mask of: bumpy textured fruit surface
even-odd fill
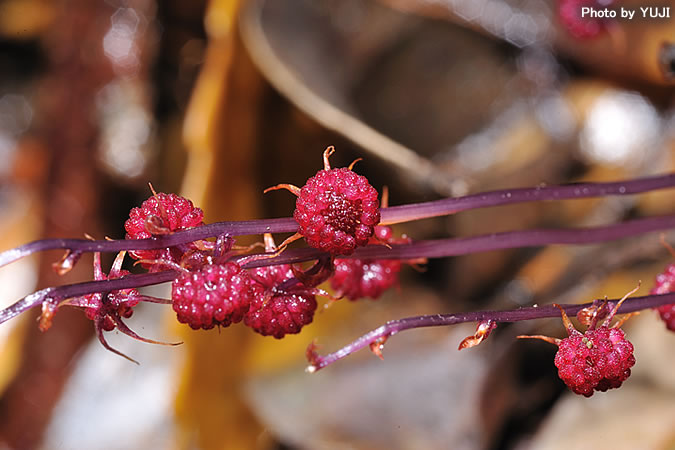
[[[266,290],[272,289],[278,286],[283,282],[295,276],[290,265],[284,264],[279,265],[274,265],[255,268],[248,271],[252,279]]]
[[[282,264],[255,268],[247,271],[257,288],[256,297],[252,300],[250,309],[244,318],[244,323],[263,336],[273,336],[279,339],[283,338],[286,334],[295,334],[300,332],[303,326],[308,324],[312,321],[317,305],[313,290],[308,288],[300,282],[284,288],[284,282],[293,279],[296,275],[290,265]],[[265,235],[265,248],[267,252],[276,251],[276,246],[271,235]]]
[[[263,336],[273,336],[279,340],[287,334],[298,334],[304,326],[312,322],[314,314],[317,308],[316,296],[310,294],[278,292],[265,296],[260,296],[252,303],[250,311],[245,315],[244,323]]]
[[[607,20],[598,18],[582,17],[581,13],[583,7],[591,7],[597,10],[603,10],[608,7],[611,7],[613,0],[559,0],[558,11],[560,21],[571,35],[579,39],[586,39],[595,37],[601,34],[606,27]]]
[[[228,262],[220,265],[208,265],[196,271],[183,273],[172,283],[172,294],[173,308],[176,313],[179,322],[187,324],[194,329],[210,329],[217,325],[225,327],[241,321],[255,298],[262,295],[261,289],[252,281],[247,272],[235,263]]]
[[[350,259],[342,259],[335,262],[335,273],[331,279],[331,285],[338,295],[343,295],[353,301],[361,298],[368,297],[372,299],[377,299],[388,289],[397,283],[399,274],[401,267],[401,261],[397,260],[372,260]]]
[[[618,388],[629,377],[631,372],[630,368],[635,364],[634,351],[633,345],[625,338],[625,333],[620,329],[603,326],[593,330],[589,330],[582,334],[576,330],[572,332],[570,336],[561,340],[554,362],[561,378],[573,392],[589,397],[596,391],[605,391],[612,388]]]
[[[147,225],[151,222],[155,228],[161,229],[166,233],[192,228],[203,225],[203,211],[186,198],[173,194],[157,193],[143,202],[141,207],[131,209],[129,218],[125,223],[126,239],[141,239],[149,238],[154,235]],[[187,244],[184,249],[172,248],[152,250],[135,250],[129,252],[132,257],[136,259],[154,260],[161,259],[178,262],[186,250],[197,248],[192,244]],[[141,264],[147,269],[161,269],[152,264]]]
[[[380,221],[378,194],[365,177],[359,175],[347,168],[322,170],[307,181],[300,191],[293,216],[299,225],[299,232],[310,246],[335,255],[349,255],[359,246],[365,246],[374,232],[374,228]]]
[[[656,276],[654,289],[653,287],[650,293],[652,295],[664,294],[668,293],[675,292],[675,264],[669,264],[664,272]],[[657,311],[669,330],[675,331],[675,304],[668,304],[656,308]]]
[[[335,261],[335,272],[331,280],[331,286],[339,296],[344,296],[353,301],[366,297],[373,299],[377,299],[388,289],[397,283],[402,264],[401,260],[340,259]],[[374,236],[380,243],[391,244],[409,243],[410,239],[405,237],[401,238],[394,238],[392,227],[379,225],[374,228]]]
[[[675,331],[675,304],[670,304],[655,308],[664,322],[667,328],[672,331]]]

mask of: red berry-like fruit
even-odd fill
[[[635,364],[634,351],[633,345],[626,339],[623,330],[602,326],[597,329],[587,331],[583,334],[575,330],[570,336],[560,341],[559,348],[554,361],[560,377],[573,392],[589,397],[596,391],[604,391],[613,388],[618,388],[631,374],[630,368]]]
[[[590,7],[596,10],[603,10],[613,4],[614,0],[559,0],[558,9],[559,18],[561,22],[571,35],[579,39],[587,39],[595,37],[599,35],[607,28],[608,19],[586,17],[582,17],[582,7]]]
[[[377,299],[388,289],[397,283],[402,264],[402,260],[340,259],[335,261],[335,272],[331,280],[331,286],[336,292],[338,296],[344,296],[353,301],[366,297]],[[405,237],[396,239],[393,235],[392,227],[377,225],[374,232],[376,240],[381,243],[388,244],[396,244],[409,243],[410,239]]]
[[[263,287],[264,289],[269,290],[274,288],[294,276],[291,266],[287,264],[277,264],[249,269],[248,272],[252,279]],[[272,255],[277,254],[278,249],[275,243],[273,236],[269,233],[264,233],[264,244],[266,255]],[[258,258],[254,254],[253,258]]]
[[[650,295],[656,295],[668,293],[675,291],[675,264],[669,264],[664,272],[657,275],[655,279],[655,283],[654,287],[650,290]]]
[[[125,223],[126,239],[144,239],[159,235],[168,234],[175,231],[185,230],[203,225],[203,211],[199,208],[194,206],[190,200],[175,194],[155,193],[153,196],[143,202],[140,208],[133,208],[130,212],[130,216]],[[198,249],[195,244],[191,243],[180,248],[176,247],[152,250],[133,250],[129,252],[133,258],[141,260],[163,260],[178,263],[186,251]],[[141,263],[143,267],[151,271],[162,270],[162,266],[150,263]]]
[[[336,292],[338,296],[344,296],[353,301],[366,297],[373,299],[377,299],[388,289],[397,283],[401,265],[401,260],[372,260],[350,259],[340,259],[335,262],[335,273],[331,279],[331,286]]]
[[[276,292],[266,296],[260,296],[252,303],[250,311],[245,316],[244,323],[263,336],[273,336],[279,340],[287,334],[296,334],[300,332],[302,327],[312,322],[314,314],[317,308],[316,296],[310,294],[286,292]]]
[[[658,312],[661,318],[665,323],[667,328],[672,331],[675,331],[675,304],[667,304],[669,305],[664,305],[656,308],[657,312]]]
[[[232,262],[221,264],[207,265],[196,271],[182,273],[172,284],[172,294],[173,308],[176,313],[179,322],[187,324],[194,329],[210,329],[217,325],[225,327],[241,321],[248,310],[253,299],[262,295],[262,289],[253,282],[246,271],[237,264]]]
[[[266,290],[272,289],[294,276],[291,266],[286,264],[280,264],[249,269],[249,274],[251,278],[263,288]]]
[[[279,340],[287,334],[295,334],[300,332],[303,326],[311,323],[317,304],[314,293],[318,290],[311,288],[307,288],[301,281],[289,287],[289,290],[283,290],[283,283],[295,277],[296,275],[290,265],[281,264],[249,269],[250,277],[258,288],[257,294],[244,318],[244,323],[263,336],[273,336]],[[265,234],[265,252],[273,252],[277,249],[271,234]]]
[[[563,322],[568,332],[568,338],[558,339],[545,336],[518,336],[518,338],[531,338],[540,339],[554,344],[559,347],[554,360],[559,376],[573,392],[589,397],[596,391],[606,391],[613,388],[618,388],[631,374],[631,367],[635,364],[634,347],[626,338],[624,332],[619,327],[627,318],[622,319],[610,327],[609,324],[625,299],[640,288],[639,286],[624,296],[609,313],[601,326],[596,328],[599,315],[603,313],[606,303],[594,308],[588,329],[583,333],[575,329],[561,305],[555,305],[560,309]]]
[[[335,255],[349,255],[359,246],[365,246],[374,232],[374,227],[380,220],[378,197],[377,191],[368,183],[367,179],[346,168],[319,171],[314,177],[310,178],[300,192],[293,216],[299,225],[299,232],[311,246]]]
[[[650,292],[650,295],[657,295],[675,292],[675,264],[669,264],[664,272],[656,276],[655,285]],[[675,331],[675,304],[668,304],[655,308],[664,322],[669,330]]]
[[[309,179],[302,188],[286,184],[273,187],[265,191],[285,188],[297,195],[296,208],[293,215],[299,226],[298,235],[303,237],[310,246],[327,252],[333,255],[350,255],[357,247],[366,245],[374,232],[374,228],[380,221],[378,194],[365,177],[358,175],[349,168],[330,168],[329,157],[335,150],[330,146],[324,153],[324,169]]]
[[[302,327],[312,322],[317,305],[315,295],[316,289],[308,288],[300,282],[288,287],[289,290],[283,290],[283,283],[293,278],[295,275],[290,265],[286,264],[280,264],[250,269],[248,273],[256,286],[256,297],[251,302],[251,306],[244,318],[244,323],[258,333],[280,339],[286,335],[299,333]],[[269,253],[278,250],[271,234],[265,234],[265,251]]]

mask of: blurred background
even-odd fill
[[[180,193],[205,210],[206,222],[291,216],[295,198],[281,191],[262,195],[263,188],[284,182],[301,185],[321,167],[321,152],[329,145],[336,145],[335,167],[363,157],[357,168],[378,190],[388,185],[391,205],[504,188],[582,181],[606,181],[666,172],[675,169],[675,18],[597,22],[593,36],[580,36],[577,24],[560,19],[559,7],[582,2],[549,0],[218,0],[207,1],[101,0],[1,0],[0,11],[0,250],[45,237],[122,237],[128,211],[149,196],[148,181],[159,191]],[[280,340],[262,337],[241,326],[199,333],[177,323],[170,307],[144,304],[129,322],[144,337],[185,343],[175,348],[150,345],[108,332],[109,343],[142,363],[138,367],[100,347],[91,322],[78,310],[61,307],[49,332],[38,331],[35,310],[0,326],[0,449],[310,449],[450,448],[454,449],[675,448],[675,338],[649,310],[624,326],[636,349],[637,366],[623,388],[586,399],[566,391],[553,366],[554,345],[514,339],[517,334],[565,335],[559,320],[502,325],[484,345],[458,353],[459,341],[474,332],[474,325],[406,332],[387,342],[384,362],[363,351],[311,376],[305,372],[304,349],[314,338],[329,353],[388,320],[412,315],[571,302],[622,296],[642,280],[642,295],[672,258],[653,234],[601,245],[518,249],[430,261],[423,272],[405,268],[399,286],[376,301],[337,302],[297,335]],[[640,216],[675,212],[671,190],[626,198],[597,199],[491,208],[397,226],[394,231],[425,239],[540,227],[592,226]],[[0,306],[5,307],[38,288],[92,279],[91,256],[83,258],[71,273],[59,278],[50,267],[62,254],[50,251],[0,269]],[[622,7],[668,6],[668,2],[623,0]],[[166,285],[147,290],[151,295],[169,297]]]

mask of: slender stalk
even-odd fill
[[[117,290],[142,287],[152,285],[160,284],[164,282],[171,281],[177,277],[179,273],[172,271],[167,271],[163,272],[138,274],[129,275],[116,279],[97,281],[91,281],[42,289],[23,298],[12,305],[0,311],[0,324],[10,319],[27,310],[40,305],[44,302],[52,300],[57,303],[65,299],[82,296],[94,293],[109,292]]]
[[[560,310],[552,305],[535,306],[503,311],[481,311],[451,314],[440,314],[410,317],[391,321],[367,333],[333,353],[323,356],[314,353],[310,353],[310,364],[307,369],[308,372],[315,372],[359,350],[372,345],[383,345],[388,338],[402,331],[419,328],[454,325],[461,323],[491,320],[498,323],[503,323],[554,317],[560,317]],[[623,314],[675,303],[675,293],[660,295],[652,295],[627,299],[619,308],[618,313]],[[575,315],[582,309],[592,306],[593,302],[583,304],[561,305],[568,315]],[[619,299],[608,300],[608,305],[610,310],[615,306]]]
[[[381,210],[382,224],[388,224],[406,222],[427,218],[447,215],[466,210],[525,202],[574,199],[643,193],[655,190],[675,187],[675,173],[658,176],[605,183],[585,183],[557,186],[541,186],[525,188],[500,190],[454,198],[385,208]],[[297,223],[291,218],[281,218],[235,222],[218,222],[187,230],[176,232],[169,235],[139,240],[109,240],[94,241],[83,239],[49,239],[35,241],[0,253],[0,267],[36,252],[58,249],[70,250],[74,252],[118,252],[124,250],[141,250],[165,248],[214,237],[249,235],[268,233],[293,233],[297,231]]]
[[[666,215],[632,220],[617,224],[595,227],[568,229],[540,229],[495,233],[463,238],[451,238],[415,241],[409,244],[393,245],[389,248],[381,245],[371,245],[357,249],[352,255],[343,258],[376,259],[395,259],[440,258],[480,252],[514,248],[542,246],[556,244],[577,245],[592,244],[620,239],[652,232],[675,228],[675,215]],[[253,262],[246,267],[255,267],[278,264],[294,263],[314,259],[323,254],[317,250],[305,248],[288,250],[277,257]]]
[[[382,210],[382,222],[391,224],[453,214],[462,211],[481,208],[520,203],[539,201],[561,200],[636,194],[661,189],[675,187],[675,173],[624,181],[597,183],[583,183],[554,186],[539,186],[528,188],[509,189],[475,194],[454,198],[448,198],[429,202],[390,207]]]
[[[675,215],[638,219],[600,227],[569,229],[542,229],[496,233],[479,236],[422,241],[389,247],[373,245],[358,249],[350,258],[388,259],[402,259],[437,258],[500,249],[561,244],[590,244],[619,239],[644,233],[675,228]],[[635,194],[659,189],[675,187],[675,173],[660,176],[608,183],[588,183],[572,185],[503,190],[441,200],[381,209],[382,223],[390,224],[452,214],[460,211],[515,203]],[[292,233],[297,231],[297,223],[291,218],[215,223],[154,238],[139,240],[113,240],[94,241],[83,239],[53,239],[37,241],[0,253],[0,267],[36,252],[58,249],[70,250],[69,264],[74,264],[83,252],[118,252],[124,250],[142,250],[168,248],[209,238],[269,233]],[[384,341],[398,332],[413,328],[449,325],[457,323],[492,319],[495,323],[558,316],[558,310],[547,306],[539,308],[532,307],[509,311],[490,311],[414,317],[389,322],[334,353],[323,357],[313,355],[310,369],[317,370],[365,346]],[[93,281],[43,289],[27,296],[0,312],[0,324],[27,310],[40,305],[53,307],[66,299],[158,284],[174,280],[179,275],[175,270],[126,276],[116,279]],[[329,255],[310,248],[288,250],[273,258],[251,259],[243,265],[246,268],[324,259]],[[675,303],[675,294],[629,299],[619,309],[622,313],[664,304]],[[568,314],[574,314],[585,305],[565,305]]]
[[[117,252],[125,250],[144,250],[165,248],[214,237],[223,236],[233,236],[253,234],[293,232],[297,231],[297,223],[291,218],[283,218],[279,219],[270,219],[233,222],[220,222],[209,224],[199,227],[147,239],[129,240],[48,239],[34,241],[0,253],[0,267],[8,264],[33,253],[58,249],[70,250],[82,253],[87,252]]]
[[[591,244],[613,240],[671,228],[675,228],[675,215],[639,219],[606,226],[571,229],[544,229],[496,233],[465,238],[452,238],[415,242],[403,245],[395,245],[390,248],[380,245],[372,245],[358,249],[349,258],[378,259],[397,259],[438,258],[494,250],[556,244]],[[0,312],[0,324],[26,310],[39,305],[48,298],[60,300],[94,293],[141,287],[171,281],[177,276],[177,271],[162,272],[130,275],[117,279],[80,283],[44,289],[22,299]],[[296,263],[328,257],[327,254],[311,248],[291,249],[274,258],[264,258],[251,261],[243,265],[244,268],[250,268],[281,264]],[[247,258],[245,254],[233,259]]]

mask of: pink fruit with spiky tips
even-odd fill
[[[599,317],[605,310],[605,303],[593,309],[588,329],[583,333],[575,329],[561,305],[554,304],[560,309],[563,321],[568,333],[568,337],[561,339],[553,338],[546,336],[518,336],[518,338],[532,338],[544,340],[554,344],[559,347],[554,360],[560,378],[575,393],[589,397],[593,395],[594,391],[606,391],[613,388],[618,388],[631,375],[631,367],[635,364],[634,349],[633,345],[626,339],[624,331],[619,328],[627,317],[610,327],[610,323],[623,301],[639,289],[639,286],[624,296],[609,313],[601,326],[596,328]]]
[[[667,293],[675,292],[675,264],[669,264],[664,272],[656,276],[655,285],[650,292],[650,295],[666,294]],[[668,304],[655,308],[664,322],[669,330],[675,331],[675,304]]]
[[[244,319],[244,323],[255,331],[264,336],[273,336],[279,340],[287,334],[295,334],[300,332],[303,326],[311,323],[317,304],[314,293],[319,290],[312,288],[308,288],[299,281],[286,289],[282,285],[296,276],[291,266],[283,264],[250,269],[249,274],[259,288],[257,297],[251,302],[251,306]],[[264,234],[266,252],[275,252],[277,248],[271,234]],[[303,273],[298,271],[297,276]]]
[[[666,268],[664,272],[657,275],[655,279],[655,286],[651,289],[650,294],[655,295],[669,293],[675,291],[675,264],[669,264]]]
[[[241,321],[248,310],[252,301],[262,295],[262,290],[252,281],[247,272],[234,262],[227,262],[223,264],[207,265],[196,271],[185,271],[172,283],[172,294],[173,308],[176,313],[179,322],[187,324],[194,329],[210,329],[217,325],[225,327]]]
[[[667,328],[672,331],[675,331],[675,304],[670,304],[655,308],[664,322]]]
[[[245,316],[244,323],[263,336],[273,336],[279,340],[287,334],[298,334],[304,326],[312,322],[314,314],[317,308],[317,303],[314,295],[301,293],[287,292],[274,292],[269,295],[260,296],[254,301],[249,312]]]
[[[265,192],[277,189],[287,189],[298,196],[293,216],[300,228],[298,234],[286,241],[289,242],[297,237],[304,237],[309,246],[328,252],[332,255],[351,255],[357,247],[367,245],[374,232],[374,228],[380,221],[378,194],[365,177],[357,174],[351,170],[353,165],[347,168],[330,168],[329,157],[335,150],[330,146],[324,153],[324,170],[319,171],[301,188],[292,185],[284,184],[269,188]]]
[[[154,193],[154,195],[143,202],[141,207],[131,209],[129,218],[125,223],[126,239],[144,239],[177,231],[189,229],[203,225],[203,211],[197,207],[189,200],[176,194]],[[192,251],[198,251],[198,247],[194,242],[183,246],[152,250],[134,250],[129,252],[133,258],[148,261],[161,260],[179,263],[186,253]],[[141,265],[152,272],[165,269],[162,265],[155,264],[151,262],[142,262]]]
[[[265,336],[273,336],[279,340],[287,334],[296,334],[300,332],[303,326],[311,323],[317,304],[315,297],[311,292],[315,290],[306,288],[301,284],[294,285],[291,292],[281,291],[277,288],[284,282],[294,277],[294,272],[289,265],[274,265],[252,269],[249,272],[255,283],[259,286],[258,295],[251,305],[250,309],[245,316],[244,323],[255,331]]]
[[[633,345],[626,339],[623,330],[602,326],[594,330],[588,330],[583,334],[575,330],[566,338],[561,340],[554,362],[558,370],[559,376],[573,392],[589,397],[593,394],[594,390],[603,391],[613,388],[618,388],[631,374],[631,367],[635,364],[634,351]]]
[[[377,191],[370,185],[365,177],[358,175],[346,168],[319,171],[314,177],[310,178],[300,192],[293,216],[299,225],[299,230],[309,245],[335,255],[349,255],[359,246],[365,246],[374,232],[374,227],[380,220]]]
[[[285,281],[294,277],[294,273],[290,265],[286,264],[277,264],[249,269],[248,272],[253,281],[257,283],[264,291],[269,291],[275,289]],[[266,255],[273,255],[278,253],[278,249],[275,243],[273,236],[268,233],[264,233],[264,244]],[[255,254],[254,256],[242,259],[243,261],[261,258]]]
[[[335,273],[331,280],[331,286],[336,292],[338,296],[344,296],[353,301],[366,297],[373,299],[377,299],[387,290],[397,283],[402,264],[401,260],[346,259],[345,259],[337,259],[335,263]],[[409,243],[410,239],[405,237],[397,239],[393,237],[392,227],[379,225],[375,229],[375,239],[381,244],[396,244]]]
[[[350,259],[340,259],[335,262],[335,273],[331,280],[331,285],[338,295],[342,295],[353,301],[366,297],[373,299],[377,299],[388,289],[397,283],[401,265],[401,260],[372,260]]]
[[[273,265],[255,268],[248,271],[252,279],[262,287],[267,290],[272,289],[294,276],[291,266],[287,264],[281,264],[277,265]]]

